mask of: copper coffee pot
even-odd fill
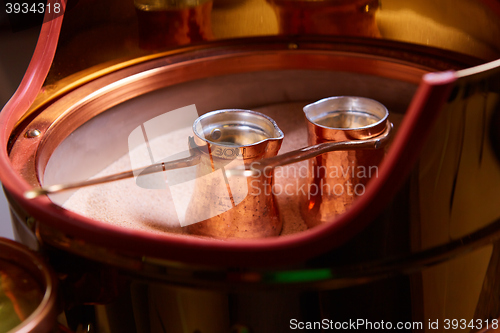
[[[369,150],[347,150],[330,152],[309,160],[308,187],[309,191],[302,201],[301,212],[306,223],[311,227],[330,221],[333,217],[343,213],[350,207],[356,198],[364,194],[366,186],[370,179],[378,176],[378,166],[384,156],[384,149],[373,149]],[[303,108],[307,120],[308,136],[308,143],[312,145],[329,142],[361,141],[379,136],[384,131],[391,128],[392,124],[388,120],[389,113],[385,106],[374,100],[361,97],[342,96],[323,99]]]
[[[272,119],[260,113],[248,110],[220,110],[203,115],[194,122],[193,129],[197,146],[208,147],[202,153],[197,169],[194,193],[186,213],[187,219],[180,225],[188,225],[189,233],[220,238],[256,238],[280,235],[282,226],[272,192],[273,179],[271,173],[260,173],[247,177],[228,176],[226,169],[237,168],[249,168],[254,162],[277,155],[284,137],[283,133]]]

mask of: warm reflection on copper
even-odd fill
[[[310,0],[266,0],[272,4],[278,17],[280,33],[285,34],[310,34],[378,37],[380,34],[377,27],[375,19],[375,13],[379,6],[378,0],[322,0],[318,1]]]
[[[209,113],[199,118],[194,125],[196,146],[209,148],[202,152],[201,162],[198,166],[195,188],[186,216],[189,232],[193,234],[221,238],[255,238],[277,236],[281,233],[282,225],[272,193],[273,177],[272,172],[263,172],[250,177],[229,177],[226,169],[237,167],[249,168],[254,162],[277,155],[283,139],[283,133],[272,119],[260,113],[247,110],[221,110]]]
[[[384,149],[377,149],[334,151],[316,157],[309,161],[308,186],[308,192],[302,200],[301,209],[302,215],[309,228],[324,223],[332,221],[336,216],[343,213],[349,209],[356,198],[364,194],[366,186],[370,179],[378,176],[378,167],[384,155]],[[343,96],[325,99],[309,105],[304,108],[308,129],[308,141],[310,145],[314,145],[325,142],[340,142],[354,140],[361,140],[376,137],[391,124],[387,122],[388,112],[383,105],[371,99],[358,97]]]
[[[137,13],[139,6],[132,1],[109,0],[105,1],[81,1],[73,9],[66,12],[55,58],[41,94],[48,95],[90,74],[95,75],[98,69],[109,68],[123,61],[146,55],[154,56],[155,51],[171,48],[176,45],[196,43],[206,40],[220,41],[229,39],[295,33],[302,34],[376,37],[386,41],[397,41],[410,43],[416,46],[425,45],[476,57],[484,61],[500,58],[500,22],[495,11],[486,2],[474,0],[381,0],[377,2],[354,0],[348,3],[359,5],[338,16],[335,12],[351,5],[340,5],[348,2],[344,0],[324,0],[316,1],[294,0],[213,0],[213,9],[210,1],[189,0],[190,6],[169,13],[164,10],[143,12]],[[187,0],[179,0],[178,4]]]
[[[209,40],[213,38],[211,23],[211,15],[213,0],[191,0],[175,1],[165,0],[161,1],[141,0],[136,0],[135,2],[139,31],[139,44],[141,48],[150,50],[159,49],[171,46],[184,45]]]

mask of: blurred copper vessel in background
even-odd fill
[[[308,34],[331,35],[358,36],[379,37],[380,35],[375,18],[375,14],[379,6],[379,0],[271,0],[267,0],[275,9],[278,19],[280,33],[285,34]]]
[[[25,333],[60,333],[61,331],[57,329],[56,318],[60,310],[57,294],[57,277],[41,257],[32,252],[26,247],[5,238],[0,238],[0,332]]]
[[[211,28],[211,13],[213,0],[135,0],[134,3],[136,8],[139,31],[139,41],[141,48],[148,49],[156,49],[170,46],[183,45],[209,40],[213,38],[213,34]]]
[[[378,167],[384,156],[384,149],[368,149],[330,152],[309,160],[308,187],[308,194],[301,199],[301,213],[309,227],[332,221],[334,217],[347,211],[352,205],[355,199],[365,193],[367,184],[372,177],[378,177]],[[389,114],[385,106],[374,100],[366,98],[350,96],[326,98],[304,107],[304,113],[307,120],[308,138],[308,144],[313,145],[325,142],[337,142],[368,139],[375,137],[383,132],[387,126],[393,126],[388,121]]]

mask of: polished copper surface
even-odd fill
[[[263,173],[249,177],[229,177],[226,169],[241,167],[247,168],[260,160],[277,155],[284,137],[283,133],[272,119],[260,113],[248,110],[220,110],[205,114],[196,120],[192,128],[195,132],[195,144],[207,147],[206,152],[201,157],[201,163],[197,166],[195,192],[186,213],[191,224],[187,226],[188,232],[192,234],[224,239],[237,238],[256,238],[277,236],[281,233],[282,223],[278,215],[278,210],[272,194],[273,176],[269,173]],[[206,219],[207,214],[212,217]]]
[[[289,38],[277,38],[248,40],[242,42],[217,44],[216,48],[200,47],[166,53],[156,59],[142,58],[143,62],[115,72],[83,85],[66,96],[55,101],[45,109],[33,110],[25,115],[11,135],[14,139],[10,152],[12,164],[28,184],[18,188],[23,192],[31,186],[40,186],[39,176],[44,174],[46,164],[57,146],[82,124],[116,105],[152,91],[182,83],[210,77],[241,73],[302,69],[359,73],[387,79],[416,84],[424,74],[434,68],[445,68],[449,66],[458,66],[460,57],[430,49],[414,54],[411,46],[398,44],[382,43],[355,44],[343,39],[341,43],[328,43],[324,39],[294,43],[292,49]],[[64,221],[56,224],[64,230],[73,229],[73,220],[78,228],[84,225],[117,235],[130,236],[137,240],[146,237],[145,243],[150,245],[152,236],[138,232],[131,233],[120,228],[108,226],[61,209],[46,198],[39,198],[28,204],[34,208],[38,206],[41,199],[44,203],[44,209],[53,210],[54,218],[62,212]],[[275,243],[288,242],[289,237],[271,239],[253,244],[248,241],[241,243],[234,242],[214,243],[209,240],[198,239],[186,242],[186,238],[179,238],[174,235],[165,234],[152,237],[165,246],[185,244],[188,251],[195,250],[194,244],[227,247],[268,247]],[[33,128],[39,130],[41,135],[31,138],[23,136],[25,132]],[[184,252],[155,250],[155,255],[176,255]],[[92,253],[77,245],[72,251]],[[91,232],[93,242],[99,242],[95,233]],[[101,239],[108,243],[109,237]],[[107,153],[114,154],[116,150]]]
[[[302,216],[310,228],[323,223],[331,222],[335,217],[347,211],[358,197],[363,195],[366,190],[366,186],[371,179],[378,177],[378,168],[384,156],[384,149],[379,148],[375,149],[337,151],[318,156],[309,160],[309,169],[307,182],[309,191],[302,199],[301,208]],[[315,145],[325,142],[337,142],[363,140],[375,138],[384,130],[393,126],[388,121],[389,113],[385,106],[376,101],[356,96],[339,96],[321,100],[305,107],[304,112],[307,119],[308,135],[308,144]]]
[[[61,46],[51,74],[29,110],[29,103],[8,105],[1,116],[3,157],[0,162],[2,179],[10,198],[17,231],[24,242],[33,241],[60,260],[58,269],[80,283],[72,285],[73,294],[88,296],[78,301],[96,304],[96,322],[108,325],[110,331],[122,332],[126,329],[160,331],[166,321],[180,329],[185,322],[200,325],[188,329],[218,332],[230,325],[242,327],[241,323],[259,332],[277,332],[288,324],[278,319],[263,327],[257,318],[299,315],[309,318],[349,318],[353,312],[378,319],[411,320],[444,319],[448,317],[475,319],[498,317],[498,235],[498,162],[488,140],[488,121],[498,108],[498,63],[463,71],[423,75],[431,71],[462,68],[476,64],[437,49],[386,41],[327,37],[311,42],[303,36],[224,42],[217,42],[154,54],[130,47],[133,34],[127,35],[134,27],[125,12],[116,11],[105,19],[120,18],[125,38],[103,38],[101,48],[82,42],[107,30],[101,26],[94,30],[65,30],[74,41]],[[346,72],[353,76],[360,73],[414,83],[422,82],[380,169],[380,178],[334,223],[322,225],[297,235],[259,240],[217,242],[213,240],[174,237],[170,235],[153,236],[106,226],[63,209],[43,197],[27,203],[21,194],[33,185],[38,185],[54,152],[77,128],[116,105],[153,91],[193,80],[244,72],[298,69]],[[498,58],[496,2],[459,1],[447,7],[447,2],[383,2],[375,15],[382,37],[437,46],[486,59]],[[235,14],[226,37],[277,33],[278,25],[255,24],[244,31],[245,22]],[[228,11],[251,4],[269,15],[275,14],[261,2],[243,1],[233,7],[215,0],[214,7]],[[195,314],[203,310],[203,300],[209,305],[212,315],[196,319]],[[409,21],[408,29],[389,29],[398,25],[399,18]],[[90,52],[82,63],[74,65],[84,49]],[[483,20],[464,20],[472,11]],[[222,36],[220,26],[213,24],[214,36]],[[443,8],[449,8],[451,14],[439,19]],[[262,22],[263,16],[258,14],[253,22]],[[40,136],[23,135],[39,130]],[[435,18],[438,25],[426,18]]]

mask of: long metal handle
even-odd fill
[[[378,149],[384,146],[389,139],[389,135],[392,129],[392,124],[388,123],[388,125],[383,133],[374,138],[363,140],[356,140],[341,142],[328,142],[302,148],[256,162],[249,169],[243,168],[226,169],[226,176],[253,176],[274,168],[306,160],[331,151],[369,149]],[[191,154],[189,157],[168,162],[162,162],[154,164],[148,167],[119,173],[89,180],[66,184],[51,185],[46,187],[34,188],[24,193],[25,198],[32,199],[42,195],[52,194],[74,189],[116,181],[134,177],[135,174],[145,175],[170,170],[183,168],[196,165],[200,162],[201,152],[199,149],[193,149],[191,142],[190,147]]]
[[[168,162],[162,162],[154,164],[145,168],[136,169],[122,172],[117,174],[110,175],[88,180],[81,181],[73,183],[52,185],[46,187],[34,188],[25,192],[24,197],[28,199],[32,199],[42,195],[52,194],[74,189],[111,182],[130,178],[134,177],[135,174],[146,175],[163,171],[177,169],[193,166],[199,163],[201,154],[196,152],[188,157]]]
[[[326,153],[334,151],[366,149],[378,149],[383,147],[388,142],[393,126],[389,121],[385,130],[379,135],[371,139],[346,141],[340,142],[327,142],[311,146],[305,147],[253,163],[250,168],[243,171],[237,168],[230,169],[226,169],[226,174],[229,176],[239,176],[243,175],[248,177],[261,174],[261,172],[271,170],[277,167],[295,163],[309,159],[320,155]]]

